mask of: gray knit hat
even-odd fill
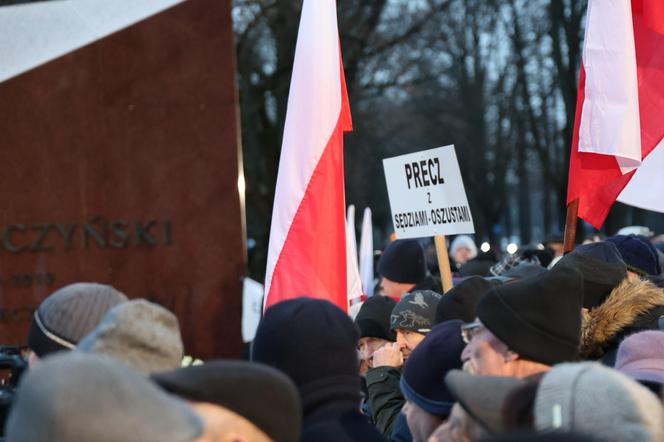
[[[584,363],[568,363],[557,365],[542,378],[535,400],[535,428],[540,431],[556,430],[573,431],[608,442],[634,441],[653,442],[664,440],[664,411],[658,398],[646,388],[619,372],[593,362]]]
[[[412,331],[425,334],[431,331],[435,322],[436,313],[438,304],[442,298],[442,295],[430,290],[418,290],[405,294],[396,305],[393,310],[390,317],[390,325],[391,329],[395,330],[399,329]]]
[[[163,307],[143,299],[136,299],[117,306],[110,310],[108,314],[94,331],[80,342],[78,350],[85,352],[103,354],[118,359],[137,371],[148,374],[172,370],[180,367],[184,351],[178,321],[174,314]]]
[[[203,422],[186,403],[164,392],[146,378],[123,365],[104,356],[69,352],[47,358],[26,374],[21,383],[6,426],[6,441],[11,442],[33,442],[37,441],[66,442],[88,441],[93,442],[181,442],[192,441],[199,437],[203,430]]]
[[[61,288],[47,297],[40,305],[34,314],[28,336],[28,345],[40,358],[57,351],[74,349],[79,341],[91,332],[101,321],[109,310],[113,307],[128,300],[125,295],[109,285],[93,283],[75,283]]]

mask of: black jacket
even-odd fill
[[[349,387],[340,382],[337,386],[330,385],[325,388],[318,389],[310,394],[301,394],[303,405],[303,428],[300,440],[304,442],[335,442],[339,441],[376,442],[384,442],[383,438],[375,427],[360,413],[359,388],[355,389]]]

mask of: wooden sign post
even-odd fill
[[[453,286],[452,275],[447,247],[446,243],[446,239],[444,235],[437,235],[434,237],[438,261],[443,289],[443,293],[447,293]]]

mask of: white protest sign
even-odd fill
[[[383,163],[394,228],[396,234],[399,239],[474,233],[474,227],[471,213],[468,204],[457,159],[453,145],[437,148],[385,159]]]

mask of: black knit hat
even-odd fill
[[[266,365],[244,361],[216,360],[199,365],[182,368],[173,371],[152,375],[153,380],[168,392],[190,401],[212,403],[228,409],[244,417],[255,425],[276,442],[295,442],[299,440],[301,424],[301,408],[297,390],[292,381],[281,372]]]
[[[462,368],[461,354],[465,346],[461,336],[461,326],[463,322],[459,320],[453,320],[436,325],[423,341],[418,345],[409,358],[405,366],[400,382],[402,392],[406,398],[431,414],[443,417],[447,417],[455,400],[444,383],[445,376],[450,370]]]
[[[613,243],[604,241],[580,245],[559,260],[556,266],[569,266],[577,269],[582,273],[584,280],[584,296],[583,307],[588,308],[593,308],[603,303],[610,293],[627,275],[627,268],[617,248]]]
[[[397,302],[387,296],[375,295],[367,299],[361,307],[355,319],[355,323],[360,330],[360,338],[368,337],[384,339],[392,342],[396,341],[396,333],[390,327],[390,316]]]
[[[616,245],[628,269],[642,276],[651,275],[658,275],[661,271],[657,251],[651,243],[648,238],[638,235],[615,235],[606,239]]]
[[[267,309],[257,329],[251,352],[251,359],[271,366],[281,370],[293,380],[299,391],[305,419],[309,408],[313,407],[333,393],[337,398],[341,396],[359,402],[360,392],[359,361],[357,351],[359,332],[352,320],[338,307],[327,301],[310,298],[298,298],[281,302]]]
[[[411,239],[406,239],[402,240],[396,240],[388,245],[385,249],[378,264],[378,273],[382,276],[392,281],[400,283],[411,283],[416,284],[425,278],[427,268],[423,249],[417,240]]]
[[[580,341],[581,311],[583,300],[583,275],[577,270],[567,266],[555,266],[551,271],[513,283],[494,287],[481,299],[477,309],[477,315],[483,324],[512,350],[525,359],[549,365],[576,360]]]
[[[455,286],[444,295],[438,304],[435,319],[435,324],[454,319],[459,319],[465,322],[472,322],[476,317],[476,309],[481,297],[493,286],[486,279],[476,276],[465,279]]]
[[[394,308],[391,314],[390,323],[390,327],[394,330],[400,329],[412,331],[425,334],[431,331],[435,319],[437,306],[443,296],[430,290],[418,290],[405,294]]]

